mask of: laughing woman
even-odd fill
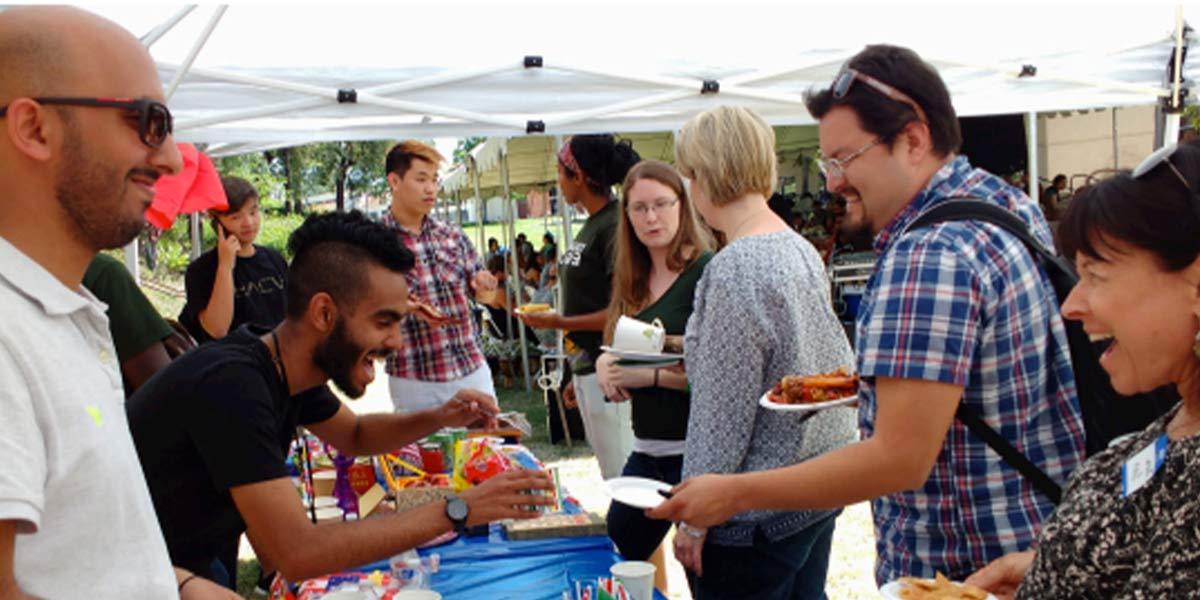
[[[1089,460],[1070,479],[1061,504],[1040,533],[1035,550],[1003,556],[967,580],[1005,598],[1038,599],[1095,598],[1194,598],[1200,574],[1200,542],[1196,528],[1200,518],[1200,233],[1200,146],[1188,144],[1159,151],[1134,171],[1112,176],[1072,200],[1058,232],[1065,256],[1074,260],[1081,279],[1061,307],[1064,317],[1082,322],[1086,332],[1113,339],[1100,362],[1118,393],[1131,394],[1174,384],[1183,401],[1161,419]]]
[[[696,284],[712,254],[711,234],[699,220],[687,196],[682,178],[673,167],[658,161],[642,161],[629,172],[623,186],[617,230],[612,300],[609,305],[605,337],[610,343],[617,319],[624,315],[647,323],[659,319],[668,335],[682,335],[692,310]],[[632,403],[633,451],[626,460],[622,475],[644,477],[677,485],[680,480],[690,403],[685,375],[666,369],[621,367],[612,354],[604,353],[597,361],[598,380],[606,398]],[[646,518],[643,511],[614,501],[610,506],[607,518],[609,534],[626,560],[654,560],[660,590],[666,580],[662,555],[657,550],[671,523]]]

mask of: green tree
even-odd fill
[[[486,140],[486,138],[481,136],[473,136],[459,139],[453,152],[452,163],[456,165],[464,163],[469,152]]]
[[[285,200],[285,213],[292,214],[303,214],[303,194],[301,178],[302,168],[299,148],[286,147],[262,152],[264,159],[270,164],[272,169],[281,179],[283,183]]]
[[[217,158],[214,165],[222,176],[235,176],[245,179],[251,183],[259,193],[261,202],[264,207],[281,206],[286,209],[286,186],[283,177],[276,173],[268,157],[258,152]]]
[[[318,190],[334,190],[336,207],[339,212],[345,211],[345,199],[348,194],[358,193],[379,194],[386,188],[386,176],[384,172],[385,157],[392,144],[386,141],[364,141],[360,142],[338,142],[313,144],[305,147],[306,175]]]

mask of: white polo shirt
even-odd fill
[[[23,592],[43,598],[177,599],[175,578],[127,424],[122,380],[103,304],[82,287],[71,291],[35,262],[0,237],[0,465],[0,519],[19,522],[15,546],[15,578]]]

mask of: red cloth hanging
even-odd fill
[[[157,228],[164,230],[170,228],[179,214],[205,211],[214,208],[221,210],[227,209],[228,203],[219,176],[210,158],[199,151],[191,144],[181,143],[178,146],[183,162],[183,167],[178,174],[160,177],[155,186],[156,190],[155,198],[145,213],[146,219]]]

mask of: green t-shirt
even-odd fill
[[[101,253],[94,258],[84,275],[82,283],[94,295],[108,306],[107,311],[109,326],[119,360],[122,364],[171,334],[172,330],[143,293],[123,264],[111,256]]]
[[[599,211],[590,216],[577,234],[572,244],[563,252],[559,262],[561,280],[565,286],[563,316],[571,316],[591,313],[605,309],[610,302],[614,255],[614,243],[618,217],[617,202],[611,201]],[[602,338],[601,331],[574,331],[568,333],[569,339],[586,353],[586,357],[574,363],[575,374],[584,375],[594,373],[594,361],[598,356]]]
[[[629,389],[632,402],[632,420],[634,433],[638,439],[668,440],[684,440],[686,435],[690,404],[690,394],[684,391],[653,387]],[[713,253],[705,252],[681,273],[677,279],[659,299],[634,316],[638,320],[649,322],[659,319],[668,335],[683,335],[689,318],[692,313],[696,285]]]

